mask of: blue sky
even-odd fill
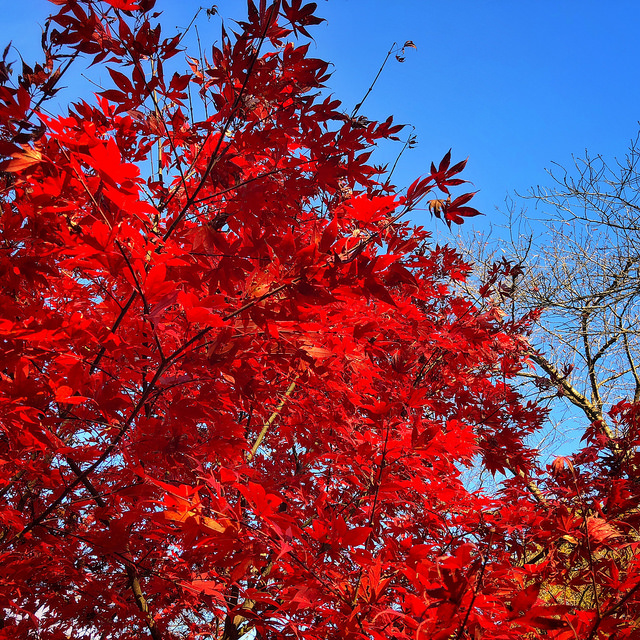
[[[333,82],[337,93],[349,102],[357,101],[391,42],[411,39],[419,49],[409,51],[403,64],[390,64],[367,107],[378,118],[390,113],[416,127],[419,146],[404,158],[401,176],[408,182],[452,146],[455,159],[470,156],[466,174],[480,191],[475,204],[490,217],[511,190],[523,191],[546,180],[545,168],[555,162],[570,164],[572,154],[582,154],[585,148],[608,156],[623,155],[630,138],[637,132],[640,109],[636,41],[640,19],[640,2],[612,2],[524,0],[517,1],[473,0],[366,2],[359,0],[322,1],[319,8],[330,21],[317,32],[318,52],[337,66]]]
[[[481,191],[473,202],[487,217],[472,222],[481,228],[494,221],[501,222],[495,207],[504,209],[504,199],[509,193],[526,191],[529,187],[549,181],[544,170],[554,162],[570,166],[572,154],[581,155],[586,148],[610,158],[623,155],[630,139],[637,133],[640,116],[640,86],[638,82],[635,42],[640,21],[640,5],[637,1],[545,0],[400,0],[385,2],[378,0],[318,0],[318,12],[327,22],[313,29],[312,53],[332,63],[334,74],[328,86],[349,110],[361,100],[391,45],[412,40],[418,47],[407,51],[406,60],[402,65],[392,57],[361,112],[373,120],[393,115],[397,122],[414,125],[419,146],[404,155],[393,178],[399,187],[408,184],[452,148],[454,159],[470,158],[465,176]],[[0,44],[12,40],[29,61],[34,59],[33,47],[50,6],[46,0],[23,0],[5,4],[0,36]],[[158,0],[157,8],[165,10],[167,30],[186,23],[201,4],[201,0]],[[220,14],[227,19],[244,16],[243,0],[222,0],[216,3]],[[200,33],[203,42],[219,35],[218,20],[205,21]],[[383,148],[376,158],[376,163],[393,163],[397,148]]]

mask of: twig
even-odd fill
[[[389,58],[394,52],[394,51],[398,50],[398,46],[395,41],[387,53],[385,58],[378,71],[373,81],[369,87],[363,98],[355,107],[351,114],[352,119],[356,116],[362,106],[374,88]]]
[[[251,450],[247,456],[247,461],[251,461],[255,455],[263,440],[268,430],[274,422],[284,407],[288,399],[296,388],[296,381],[294,380],[289,386],[282,398],[280,402],[271,415],[264,424],[262,429],[255,442]]]
[[[464,631],[477,596],[479,590],[481,586],[488,559],[494,533],[492,529],[491,531],[487,547],[487,551],[482,559],[482,562],[479,574],[474,587],[474,592],[459,630],[455,637],[455,640],[460,640]]]

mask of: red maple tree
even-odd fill
[[[338,101],[322,92],[328,64],[308,56],[307,28],[319,22],[313,2],[248,2],[248,17],[200,59],[187,57],[187,71],[166,73],[180,51],[181,36],[163,38],[151,0],[53,0],[60,7],[43,36],[44,61],[13,80],[7,50],[0,65],[0,471],[0,638],[8,638],[282,638],[325,639],[637,638],[640,582],[638,555],[638,412],[632,404],[616,407],[619,433],[613,438],[593,424],[584,450],[543,469],[525,439],[540,427],[545,413],[522,399],[509,381],[528,355],[527,320],[508,317],[495,306],[513,269],[503,264],[475,301],[458,292],[469,268],[451,248],[431,245],[427,231],[406,219],[421,202],[450,225],[478,212],[468,206],[471,193],[450,198],[465,163],[451,164],[450,154],[400,194],[368,160],[376,142],[398,136],[401,126],[346,115]],[[107,70],[114,85],[54,116],[45,110],[68,66],[83,58]],[[492,493],[472,490],[461,474],[470,464],[507,476]]]

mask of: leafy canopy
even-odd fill
[[[633,637],[638,598],[635,460],[637,421],[630,406],[618,412],[625,436],[612,448],[595,427],[581,459],[557,461],[548,476],[524,441],[542,423],[543,411],[523,400],[509,382],[528,356],[527,321],[506,316],[495,304],[500,278],[512,272],[504,264],[477,302],[457,291],[469,268],[451,248],[431,245],[428,232],[406,220],[421,203],[450,225],[478,212],[467,205],[472,194],[451,196],[466,162],[452,164],[450,154],[402,193],[369,160],[376,142],[397,138],[403,127],[345,114],[339,101],[323,92],[328,64],[308,56],[308,29],[319,22],[313,2],[249,2],[247,18],[177,72],[182,36],[164,37],[151,0],[54,0],[58,8],[43,35],[43,62],[13,78],[8,48],[0,67],[0,469],[0,637],[7,638],[278,638],[558,638]],[[67,69],[85,59],[113,83],[58,115],[46,110]],[[461,475],[473,462],[504,479],[494,494],[472,491]]]

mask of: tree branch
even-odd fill
[[[149,609],[148,603],[142,590],[136,566],[130,556],[125,562],[129,585],[134,595],[135,600],[138,607],[145,615],[147,627],[153,639],[154,640],[161,640],[162,636]]]
[[[255,455],[263,440],[268,430],[274,422],[286,403],[287,400],[291,395],[295,389],[296,385],[296,381],[293,381],[289,386],[276,408],[265,423],[252,448],[247,457],[247,461],[251,461]]]
[[[595,406],[569,382],[568,377],[561,375],[554,365],[549,362],[543,355],[537,352],[531,352],[529,357],[551,378],[552,382],[559,384],[565,395],[573,405],[582,410],[590,422],[598,422],[603,433],[612,441],[614,435],[611,429],[607,424],[602,413],[601,407]]]

